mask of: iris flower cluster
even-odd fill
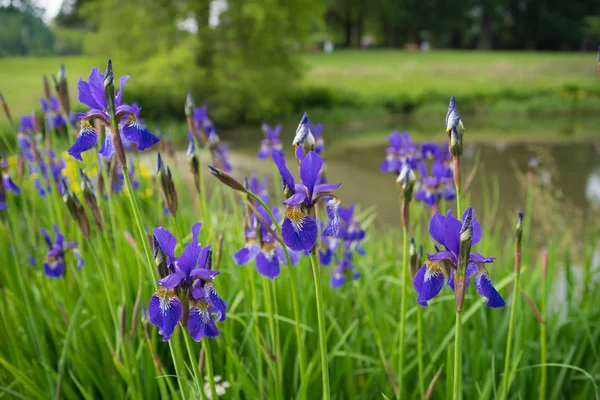
[[[283,156],[283,148],[282,143],[279,137],[282,129],[282,125],[277,125],[273,127],[270,126],[265,123],[262,124],[262,129],[266,137],[266,138],[262,140],[259,150],[257,154],[257,158],[262,159],[266,159],[270,157],[272,153],[276,152]]]
[[[4,196],[7,191],[11,191],[16,195],[20,193],[20,188],[15,184],[13,180],[9,174],[9,162],[5,159],[0,159],[0,171],[1,175],[0,188],[0,211],[9,207],[6,204]]]
[[[417,272],[413,280],[413,284],[418,296],[418,304],[425,307],[431,299],[438,295],[444,285],[444,271],[448,277],[445,285],[454,290],[454,272],[458,267],[461,254],[461,234],[466,233],[467,229],[472,230],[471,239],[471,248],[479,243],[482,237],[482,229],[475,216],[472,208],[468,208],[463,215],[463,222],[453,217],[451,210],[444,216],[436,212],[431,218],[429,226],[429,232],[432,238],[444,248],[433,254],[427,255],[427,260]],[[506,304],[493,285],[485,265],[493,262],[495,258],[486,257],[470,250],[465,275],[465,289],[467,289],[472,276],[477,293],[487,299],[485,306],[495,308],[502,307]]]
[[[79,245],[75,242],[65,242],[65,237],[59,230],[58,226],[54,223],[53,228],[55,235],[55,241],[53,241],[49,233],[43,228],[39,229],[44,238],[49,250],[46,255],[43,263],[44,273],[47,276],[51,278],[60,278],[66,275],[66,267],[65,256],[71,250],[78,260],[75,268],[80,269],[84,266],[84,261],[77,249]]]
[[[67,125],[67,121],[61,111],[58,99],[54,96],[50,96],[49,99],[44,98],[40,98],[40,103],[42,111],[46,117],[46,130],[58,129],[62,127]]]
[[[260,204],[255,205],[260,216],[250,212],[247,210],[244,222],[244,234],[246,242],[243,248],[234,254],[234,260],[237,265],[244,265],[255,259],[257,271],[263,276],[274,280],[280,273],[280,264],[287,265],[287,261],[283,246],[274,235],[274,222],[281,224],[281,214],[278,207],[274,207],[271,211],[276,221],[272,221],[268,213]],[[298,252],[288,249],[291,263],[294,267],[298,262],[301,256]],[[266,195],[252,191],[256,194],[264,200]]]
[[[399,175],[398,182],[400,183],[401,171],[409,169],[414,172],[418,172],[419,177],[415,199],[437,209],[440,200],[444,199],[448,201],[455,199],[456,193],[454,186],[454,172],[452,166],[452,159],[447,141],[442,148],[438,143],[425,143],[419,144],[412,141],[408,132],[400,134],[395,130],[388,138],[390,145],[386,150],[386,157],[379,169],[383,173],[394,173]],[[431,162],[430,172],[428,169],[427,162]]]
[[[208,107],[206,106],[193,109],[193,117],[196,127],[200,128],[204,133],[204,138],[201,137],[202,142],[206,144],[209,148],[213,164],[224,171],[230,172],[232,167],[229,161],[228,152],[228,146],[222,143],[216,131],[215,125],[208,115]]]
[[[214,281],[219,272],[212,269],[212,253],[210,245],[202,247],[198,242],[198,238],[202,223],[195,223],[191,229],[191,243],[187,243],[179,256],[174,255],[177,242],[176,237],[163,227],[155,228],[153,237],[155,262],[161,277],[158,281],[159,287],[150,300],[148,309],[150,322],[158,327],[164,341],[168,341],[172,335],[177,324],[181,322],[182,326],[186,326],[191,337],[194,341],[199,341],[204,337],[216,337],[220,335],[212,315],[216,315],[216,321],[222,321],[226,319],[226,305],[217,292]]]
[[[80,120],[80,132],[78,138],[67,152],[77,160],[82,161],[81,154],[93,148],[98,141],[98,133],[89,121],[96,119],[106,128],[104,143],[98,153],[106,158],[110,158],[118,150],[115,146],[112,129],[117,129],[119,137],[136,144],[138,150],[143,151],[157,143],[161,140],[152,134],[149,129],[142,124],[138,117],[140,107],[123,103],[122,99],[124,88],[130,76],[124,76],[119,79],[120,89],[116,95],[108,89],[113,85],[112,67],[109,62],[108,75],[102,74],[98,68],[93,67],[86,82],[80,77],[78,84],[78,100],[92,109],[84,113],[78,113],[77,116]],[[117,127],[113,127],[111,121],[112,106],[114,109]]]
[[[335,258],[337,260],[336,267],[332,272],[332,276],[330,282],[333,288],[338,288],[350,279],[355,280],[360,277],[360,273],[355,272],[355,265],[353,261],[354,252],[362,255],[366,254],[362,243],[366,236],[366,232],[361,226],[359,221],[354,218],[354,205],[347,207],[338,207],[339,221],[339,232],[337,238],[329,237],[322,237],[319,248],[319,254],[321,265],[326,266],[330,265]],[[336,254],[340,247],[342,250],[342,256],[339,260]]]

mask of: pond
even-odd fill
[[[516,211],[525,209],[528,183],[534,182],[540,197],[535,197],[534,205],[539,218],[543,218],[541,209],[546,208],[545,212],[556,213],[557,208],[567,216],[575,212],[583,222],[590,210],[596,210],[600,204],[600,139],[594,139],[594,126],[600,126],[600,121],[592,119],[578,125],[576,134],[571,137],[560,136],[566,123],[555,121],[520,121],[527,129],[491,134],[476,125],[465,132],[465,145],[462,160],[464,183],[477,164],[470,191],[471,203],[479,213],[493,210],[496,217],[512,221]],[[343,182],[338,192],[344,204],[358,203],[363,209],[374,206],[378,214],[377,223],[385,225],[397,225],[400,220],[398,191],[393,174],[381,174],[379,168],[385,156],[386,138],[393,129],[390,123],[374,128],[373,125],[353,127],[331,125],[330,131],[334,132],[328,140],[328,125],[325,129],[326,148],[323,154],[327,162],[327,175],[331,182]],[[274,167],[271,161],[258,160],[255,156],[262,133],[258,130],[247,129],[222,133],[233,154],[234,175],[240,178],[254,171],[261,175],[274,176]],[[407,127],[416,141],[443,141],[444,133],[438,130],[404,121],[397,122],[393,125]],[[528,164],[533,156],[537,159],[539,165],[533,179],[527,176]],[[285,126],[282,135],[291,139],[295,126]]]

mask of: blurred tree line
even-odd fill
[[[41,19],[42,12],[33,5],[33,0],[0,0],[0,55],[59,54],[86,54],[112,56],[118,73],[136,74],[125,93],[126,99],[142,101],[146,117],[183,116],[183,100],[186,91],[191,91],[199,103],[210,104],[214,118],[222,124],[268,119],[308,107],[325,107],[335,101],[336,93],[298,84],[303,68],[296,55],[298,49],[315,49],[329,41],[340,47],[359,47],[372,46],[415,49],[425,42],[435,48],[522,49],[568,50],[593,49],[600,37],[600,1],[516,0],[368,0],[63,0],[60,11],[48,27]],[[135,71],[118,69],[123,64],[136,67]]]
[[[335,42],[346,47],[360,47],[365,34],[371,35],[377,45],[385,47],[406,47],[426,41],[433,47],[442,48],[514,49],[545,50],[574,50],[593,49],[600,39],[600,1],[594,0],[561,1],[557,0],[400,0],[327,0],[326,22]]]

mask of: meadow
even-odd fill
[[[317,53],[304,53],[299,56],[304,75],[292,96],[297,112],[280,117],[286,122],[295,123],[297,114],[307,110],[319,120],[327,122],[341,122],[379,119],[386,114],[412,113],[419,117],[428,118],[446,111],[448,92],[462,98],[462,111],[488,118],[492,115],[499,119],[517,116],[551,117],[576,114],[593,115],[600,105],[600,93],[594,61],[596,57],[592,53],[490,52],[450,51],[438,50],[427,53],[377,50],[341,50],[331,54]],[[11,103],[16,114],[26,113],[38,106],[37,93],[43,74],[55,73],[62,61],[68,66],[67,73],[71,82],[69,89],[72,97],[76,98],[76,82],[80,76],[86,76],[91,65],[101,65],[105,62],[101,56],[68,56],[62,57],[0,58],[0,78],[2,82],[2,93]],[[134,94],[129,100],[146,101],[146,110],[165,119],[175,117],[160,110],[160,105],[179,102],[180,92],[168,89],[171,78],[166,76],[157,81],[150,66],[137,64],[130,61],[124,63],[124,69],[138,77],[137,82],[131,82],[129,92]],[[150,91],[145,86],[168,88],[162,91]],[[153,99],[160,94],[160,102]]]
[[[9,153],[3,167],[0,248],[0,320],[0,398],[133,398],[221,398],[278,399],[297,398],[372,399],[380,398],[483,399],[599,399],[600,361],[598,214],[587,215],[587,225],[556,217],[562,210],[538,175],[544,164],[522,171],[524,204],[508,217],[499,213],[496,181],[477,168],[457,175],[460,152],[453,144],[453,157],[442,147],[433,157],[453,173],[429,190],[437,196],[441,189],[455,190],[455,197],[429,203],[415,199],[427,182],[415,167],[416,183],[404,167],[413,157],[431,168],[424,143],[390,143],[389,186],[398,185],[398,206],[405,218],[386,228],[376,226],[377,210],[356,205],[352,216],[343,197],[337,209],[335,187],[321,188],[322,200],[291,184],[276,154],[283,150],[295,182],[308,188],[325,181],[316,158],[327,160],[327,130],[301,123],[296,134],[285,128],[278,137],[272,131],[255,147],[271,170],[265,187],[231,169],[210,118],[211,110],[196,109],[181,92],[181,108],[187,110],[187,126],[193,137],[187,157],[175,152],[166,137],[157,143],[133,113],[120,121],[122,135],[110,135],[116,152],[105,159],[107,130],[97,127],[98,143],[87,144],[93,128],[83,123],[77,143],[73,134],[80,130],[59,117],[66,114],[63,108],[48,111],[43,125],[19,126],[4,136]],[[484,306],[489,301],[477,293],[483,275],[473,275],[461,308],[447,285],[425,308],[413,282],[421,268],[435,268],[429,272],[438,278],[444,266],[425,259],[440,250],[454,248],[459,240],[456,266],[445,264],[462,282],[471,250],[496,260],[486,264],[491,281],[506,305],[497,309]],[[567,84],[595,85],[585,74],[587,57],[577,55],[567,61],[556,55],[523,55],[515,66],[528,84],[554,91]],[[2,89],[15,119],[41,98],[37,70],[55,70],[56,59],[24,60],[0,60],[3,78],[7,67],[20,73]],[[430,224],[450,209],[459,219],[470,204],[472,178],[487,182],[484,205],[474,213],[482,228],[469,217],[459,222],[460,236],[443,239]],[[428,55],[418,56],[441,75],[432,80],[447,100],[454,93],[461,108],[461,82],[445,79],[440,64]],[[103,61],[81,59],[68,64],[70,93],[51,93],[75,103],[75,78]],[[394,68],[375,67],[372,79],[360,79],[366,98],[372,89],[394,91],[383,83]],[[318,63],[327,55],[306,55],[306,64],[313,64],[311,83],[332,81],[332,68]],[[479,57],[470,74],[485,74],[504,57],[500,54]],[[117,124],[109,90],[104,111],[94,116],[108,126]],[[467,118],[464,140],[458,123],[447,125],[454,144],[470,141]],[[547,218],[542,245],[533,238],[533,218]],[[310,225],[310,217],[326,223],[312,236],[289,227]],[[349,175],[327,176],[327,180],[360,191]],[[541,67],[552,76],[554,67],[560,79],[533,79]],[[127,67],[116,62],[115,87]],[[448,52],[445,66],[452,72],[452,60],[463,55]],[[443,127],[448,100],[441,112],[432,111]],[[356,75],[348,72],[343,90],[349,90]],[[427,82],[424,72],[405,66],[416,77]],[[440,144],[449,139],[443,129],[433,141]],[[347,63],[344,52],[333,59],[342,66]],[[406,94],[412,89],[390,78]],[[280,218],[266,211],[278,205]],[[157,160],[156,172],[143,161]],[[256,259],[243,263],[251,248]],[[183,263],[191,257],[193,266],[187,271]],[[381,64],[391,55],[380,52]],[[169,314],[184,309],[181,318]],[[65,238],[55,237],[54,225]],[[381,162],[387,157],[382,145]],[[139,78],[133,74],[129,86]]]

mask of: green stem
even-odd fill
[[[217,399],[218,397],[216,390],[214,378],[214,373],[213,369],[211,349],[210,347],[209,338],[206,337],[202,339],[202,343],[205,353],[205,362],[208,379],[211,393],[211,399]]]
[[[419,384],[419,392],[421,399],[425,398],[424,370],[423,363],[422,344],[423,340],[422,323],[422,312],[419,306],[416,310],[417,318],[417,346],[418,368],[419,378],[418,376]]]
[[[459,310],[457,306],[455,320],[455,336],[454,367],[453,390],[453,400],[460,400],[462,397],[462,305]],[[460,165],[460,158],[456,157],[454,159],[455,173],[455,185],[457,209],[457,217],[460,221],[462,218],[462,187]],[[455,282],[459,282],[462,278],[462,270],[463,266],[459,265],[455,272]]]
[[[540,311],[543,321],[540,327],[541,355],[540,356],[541,371],[540,388],[540,400],[546,400],[546,392],[547,370],[546,362],[547,360],[547,339],[546,330],[547,316],[546,309],[547,287],[547,281],[544,277],[542,280],[542,295]]]
[[[318,317],[319,343],[320,347],[323,388],[323,399],[328,400],[330,399],[330,390],[328,366],[327,345],[327,340],[325,328],[325,321],[323,305],[321,277],[316,258],[316,253],[313,252],[310,256],[314,278],[317,311]]]
[[[256,288],[254,276],[254,270],[249,271],[250,275],[250,279],[252,302],[252,312],[254,317],[253,320],[255,336],[255,342],[257,354],[257,358],[258,376],[257,376],[259,391],[259,397],[261,400],[264,398],[263,377],[262,347],[259,324],[258,315],[258,308],[256,292]]]
[[[409,255],[409,249],[408,230],[405,225],[403,228],[403,257],[401,269],[401,280],[402,286],[401,293],[400,316],[400,336],[398,366],[398,383],[400,396],[401,398],[404,386],[404,359],[405,337],[406,304],[407,286],[406,282],[407,280],[407,275]]]
[[[185,329],[182,325],[182,330],[181,332],[184,337],[185,344],[188,355],[190,362],[190,366],[193,372],[194,378],[200,392],[203,392],[203,382],[202,378],[199,373],[198,369],[198,363],[190,341],[192,339],[185,333]]]
[[[509,390],[510,390],[509,383],[510,360],[511,358],[512,344],[514,325],[515,314],[518,301],[519,287],[519,274],[517,273],[514,280],[513,297],[511,308],[509,323],[507,344],[506,347],[505,362],[503,380],[503,399],[508,398]]]
[[[300,368],[301,383],[305,376],[306,366],[306,362],[304,348],[304,342],[302,339],[302,334],[297,289],[297,281],[296,272],[292,264],[287,246],[282,246],[286,259],[287,266],[290,272],[292,301],[295,323],[296,338],[297,342]],[[282,237],[281,227],[273,215],[270,208],[264,203],[260,197],[251,192],[248,192],[249,196],[260,203],[267,212],[274,224],[277,232],[280,238]]]
[[[453,400],[460,400],[462,397],[462,375],[461,371],[462,355],[462,311],[456,310],[455,335],[455,345],[454,368]]]
[[[276,369],[274,372],[275,390],[278,398],[283,398],[281,383],[279,379],[279,371],[282,370],[281,361],[279,357],[279,350],[278,348],[275,317],[272,295],[269,286],[269,278],[263,278],[263,291],[267,310],[271,343],[271,347],[275,356]]]

